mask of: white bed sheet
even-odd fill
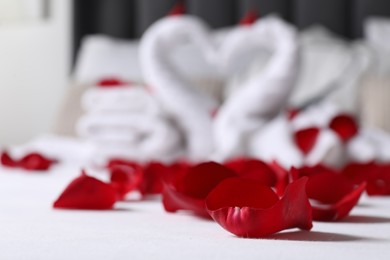
[[[36,174],[0,168],[0,259],[106,259],[187,259],[300,259],[324,259],[328,260],[343,259],[390,259],[390,198],[363,198],[359,206],[353,210],[352,215],[341,223],[327,223],[315,222],[312,232],[292,230],[278,234],[266,239],[240,239],[225,231],[214,222],[202,220],[185,214],[169,214],[164,212],[161,204],[157,201],[135,202],[122,202],[117,204],[115,210],[106,211],[55,210],[50,206],[64,188],[78,173],[78,168],[54,168],[50,173]]]

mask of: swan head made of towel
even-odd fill
[[[264,151],[250,151],[249,145],[254,137],[259,139],[263,128],[283,110],[293,90],[298,73],[300,56],[296,29],[279,18],[274,16],[270,16],[259,20],[250,27],[237,28],[227,37],[219,52],[228,75],[237,70],[235,60],[247,53],[253,53],[261,49],[271,49],[272,55],[262,73],[248,79],[226,100],[219,111],[214,123],[214,134],[216,147],[215,158],[219,160],[225,160],[233,157],[255,155],[261,158]]]
[[[174,66],[172,60],[172,55],[180,46],[189,42],[198,46],[202,54],[207,59],[211,59],[215,58],[215,49],[207,27],[201,19],[192,16],[187,15],[167,17],[156,22],[146,31],[141,40],[140,51],[140,56],[141,66],[146,83],[150,86],[166,113],[176,124],[183,133],[188,159],[192,161],[199,161],[208,159],[213,150],[212,123],[211,113],[216,111],[219,105],[217,100],[193,85],[191,81],[181,74]],[[187,65],[189,70],[191,70],[191,60]]]

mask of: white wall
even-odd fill
[[[71,22],[71,0],[52,0],[50,19],[30,24],[0,25],[0,145],[5,145],[25,142],[34,137],[50,130],[67,86],[70,63],[71,38],[70,34]]]

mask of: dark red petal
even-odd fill
[[[271,188],[265,186],[255,181],[247,180],[240,178],[230,178],[220,183],[208,196],[206,200],[206,206],[209,213],[215,221],[228,231],[240,237],[255,238],[265,237],[283,230],[296,227],[301,229],[310,230],[312,226],[311,208],[306,194],[305,187],[308,178],[302,178],[288,185],[284,196],[280,201]]]
[[[185,11],[185,6],[183,1],[178,1],[169,12],[168,15],[169,16],[179,16],[185,14],[186,10]]]
[[[353,117],[349,115],[345,114],[341,114],[333,118],[329,125],[329,127],[337,133],[343,142],[346,142],[356,135],[358,132],[358,125]]]
[[[301,112],[300,109],[296,108],[289,108],[291,109],[287,110],[287,117],[289,121],[291,121]]]
[[[128,193],[138,188],[142,180],[143,174],[143,169],[139,166],[117,165],[119,166],[112,166],[110,170],[111,175],[110,180],[112,185],[117,191],[120,199],[123,199],[126,195]]]
[[[224,165],[228,168],[232,170],[240,177],[248,179],[257,180],[265,185],[270,187],[274,187],[277,183],[277,179],[275,171],[269,166],[265,163],[261,161],[256,159],[246,158],[239,158],[241,159],[236,159],[225,162]]]
[[[97,179],[89,176],[83,173],[82,175],[71,182],[62,193],[53,205],[54,208],[77,209],[98,210],[111,209],[116,201],[117,199],[117,195],[116,191],[112,186]]]
[[[23,157],[20,161],[20,166],[25,169],[28,170],[48,170],[55,162],[56,164],[56,160],[49,159],[38,153],[31,153]]]
[[[175,182],[165,184],[163,195],[163,205],[166,211],[171,212],[175,212],[179,210],[186,210],[203,217],[209,217],[209,216],[205,208],[204,200],[211,190],[221,182],[227,178],[236,177],[237,175],[229,169],[219,164],[212,162],[207,162],[192,167],[187,170],[184,175],[178,177]]]
[[[174,178],[175,172],[175,168],[169,166],[162,163],[156,162],[151,162],[146,165],[143,170],[144,172],[143,176],[143,180],[139,188],[141,193],[144,195],[149,195],[160,194],[163,189],[163,181],[167,179]]]
[[[371,175],[378,169],[377,165],[373,162],[369,162],[371,163],[351,163],[345,166],[342,171],[342,175],[343,175],[354,183],[359,184],[363,182],[367,182]]]
[[[311,176],[307,184],[307,194],[311,202],[313,210],[313,219],[321,221],[334,221],[339,220],[347,216],[349,213],[358,202],[361,195],[365,189],[366,185],[364,182],[356,188],[354,184],[343,176],[339,174],[323,173]]]
[[[101,80],[97,83],[97,87],[98,86],[102,88],[113,87],[120,87],[124,86],[129,85],[129,83],[121,80],[122,79],[114,78],[106,78]]]
[[[294,136],[295,141],[297,145],[300,149],[305,155],[309,153],[314,146],[317,140],[320,130],[319,128],[316,128],[312,127],[314,128],[309,128],[297,131]]]
[[[209,192],[224,179],[237,176],[233,171],[222,165],[214,162],[207,162],[195,166],[188,169],[188,171],[182,179],[180,183],[177,183],[176,187],[178,191],[183,193],[191,197],[201,199],[205,199]]]
[[[239,23],[242,26],[249,26],[256,22],[257,18],[258,20],[258,15],[256,11],[252,9],[252,10],[247,11],[243,17],[241,19]]]
[[[12,168],[20,166],[18,165],[19,163],[11,158],[9,154],[5,151],[3,151],[1,155],[1,164],[6,167],[10,167]]]
[[[294,168],[292,168],[290,172],[292,181],[293,180],[296,180],[304,176],[310,177],[315,175],[322,174],[326,173],[326,174],[330,173],[331,174],[339,174],[336,171],[321,164],[313,166],[305,166],[298,169]]]
[[[277,161],[273,161],[270,165],[270,166],[274,171],[276,175],[277,182],[275,186],[276,193],[280,196],[282,196],[285,192],[285,190],[288,184],[290,183],[289,172],[280,165]]]
[[[165,186],[162,194],[163,198],[162,202],[165,210],[172,213],[181,210],[183,210],[191,212],[198,216],[206,218],[210,218],[210,216],[207,212],[205,208],[205,204],[204,199],[200,199],[194,198],[182,193],[177,191],[174,187],[170,185]]]
[[[376,170],[371,172],[369,175],[367,186],[367,194],[371,196],[388,195],[390,195],[390,165],[388,164],[386,165],[377,165]]]

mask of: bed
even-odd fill
[[[51,205],[67,184],[79,174],[80,168],[75,166],[55,167],[47,173],[33,173],[20,170],[6,169],[0,166],[0,220],[2,224],[0,240],[0,259],[171,259],[288,259],[353,259],[357,260],[374,259],[388,259],[390,255],[388,249],[390,241],[390,202],[388,198],[364,196],[361,202],[346,219],[338,223],[316,222],[311,232],[292,230],[288,230],[265,239],[239,239],[221,229],[217,224],[185,214],[169,214],[164,211],[159,199],[140,202],[132,201],[118,203],[114,210],[100,211],[54,210]],[[214,29],[234,25],[246,11],[253,8],[263,15],[270,13],[277,13],[287,20],[297,25],[302,30],[314,24],[322,24],[335,33],[344,38],[355,39],[362,37],[364,19],[372,15],[390,16],[390,1],[384,0],[185,0],[188,12],[203,17]],[[122,39],[138,39],[150,24],[167,13],[177,0],[74,0],[73,39],[73,52],[76,58],[82,39],[86,36],[93,34],[103,34]],[[77,84],[64,109],[64,114],[59,117],[58,133],[71,134],[72,130],[64,121],[74,121],[80,111],[74,100],[80,97],[82,91],[88,87]]]

